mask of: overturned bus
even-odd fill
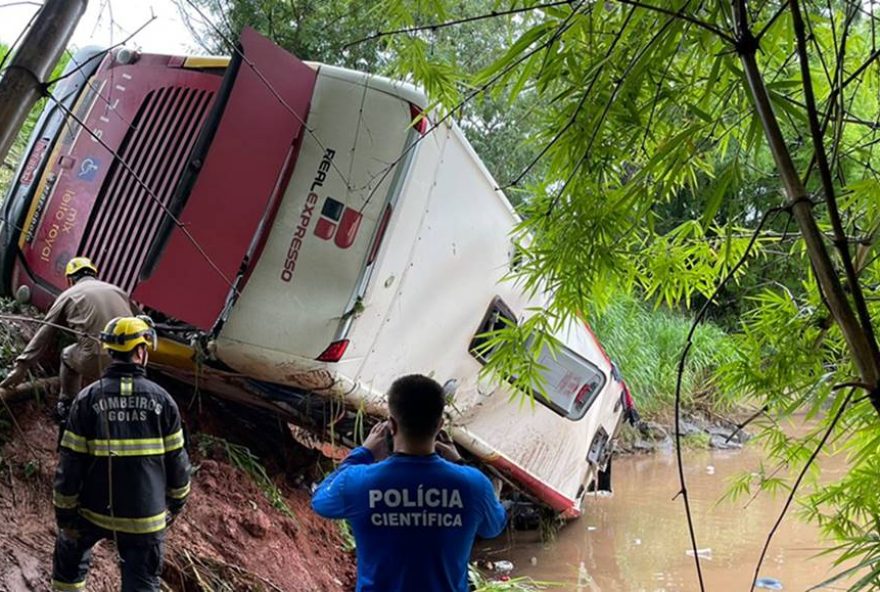
[[[358,72],[298,60],[252,30],[245,30],[232,59],[83,50],[75,56],[38,124],[3,208],[0,263],[2,291],[44,309],[65,286],[63,266],[75,254],[93,258],[105,279],[122,287],[160,323],[160,348],[150,361],[170,376],[199,383],[206,391],[268,410],[347,447],[355,444],[373,421],[388,413],[383,393],[397,376],[416,372],[431,375],[455,393],[450,432],[459,446],[511,491],[569,518],[580,515],[583,495],[604,476],[626,403],[625,385],[586,324],[571,321],[557,334],[562,349],[541,354],[548,392],[533,405],[511,405],[507,383],[480,377],[484,357],[473,350],[481,335],[505,321],[518,322],[546,302],[503,279],[518,262],[510,234],[519,219],[456,124],[431,125],[425,95],[409,85]]]

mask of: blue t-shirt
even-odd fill
[[[358,592],[466,592],[468,588],[467,567],[475,536],[489,538],[497,536],[503,531],[506,521],[506,512],[497,500],[490,482],[480,471],[448,462],[437,455],[423,456],[393,455],[384,461],[376,463],[371,452],[360,446],[353,451],[338,468],[321,483],[312,499],[312,508],[324,518],[349,519],[357,546]]]

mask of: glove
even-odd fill
[[[2,382],[0,382],[0,388],[7,389],[11,389],[13,388],[25,380],[27,376],[27,367],[20,363],[16,363],[13,368]]]
[[[59,399],[56,405],[54,416],[56,423],[62,426],[66,424],[69,415],[71,403],[68,399]]]

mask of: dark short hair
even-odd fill
[[[405,436],[425,439],[433,437],[441,419],[446,402],[442,386],[432,379],[422,375],[414,374],[398,378],[391,386],[388,392],[388,403],[391,414],[397,421],[401,431]]]
[[[143,344],[139,344],[128,351],[121,351],[110,349],[106,350],[110,357],[113,361],[122,362],[131,362],[133,358],[135,353],[139,347],[147,347]]]

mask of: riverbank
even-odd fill
[[[680,425],[683,447],[689,449],[740,450],[753,436],[747,429],[740,428],[742,421],[739,416],[746,417],[745,413],[735,414],[733,418],[724,417],[709,410],[694,410],[684,412]],[[615,448],[615,453],[619,455],[646,454],[671,451],[674,447],[675,425],[674,418],[642,421],[636,426],[624,425]]]

